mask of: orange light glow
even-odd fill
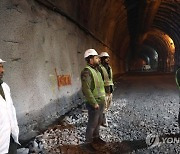
[[[165,38],[168,42],[169,46],[171,50],[170,49],[171,53],[173,53],[175,52],[175,46],[173,41],[166,33],[164,36]]]

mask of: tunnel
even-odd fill
[[[137,83],[136,87],[145,92],[146,98],[151,97],[151,92],[147,89],[154,91],[148,86],[154,85],[155,90],[170,91],[172,100],[164,104],[151,107],[164,111],[169,104],[174,103],[173,109],[175,118],[177,121],[178,107],[178,90],[175,83],[175,73],[180,64],[180,0],[75,0],[23,0],[0,0],[0,29],[1,33],[0,38],[1,54],[1,58],[6,60],[4,81],[10,85],[20,129],[20,140],[22,143],[33,138],[46,129],[58,119],[70,112],[73,109],[81,106],[84,99],[81,89],[81,83],[80,74],[86,63],[83,56],[86,49],[93,48],[99,53],[103,51],[108,52],[111,58],[110,64],[113,70],[113,75],[117,91],[115,98],[120,99],[121,91],[118,94],[118,89],[130,86],[130,91],[122,90],[122,94],[137,92],[138,96],[138,89],[132,87],[133,83]],[[162,102],[167,102],[160,92],[152,97],[162,96]],[[132,104],[131,108],[136,108],[136,104]],[[134,111],[143,112],[144,108],[140,111],[138,109]],[[157,118],[152,116],[155,120]],[[169,85],[163,85],[164,83]]]

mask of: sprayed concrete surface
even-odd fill
[[[109,126],[107,127],[101,127],[101,138],[108,143],[104,147],[97,144],[92,145],[97,149],[96,153],[109,154],[132,153],[136,153],[140,154],[147,153],[163,153],[172,154],[179,153],[180,149],[177,143],[173,143],[168,140],[168,143],[163,142],[162,138],[173,137],[180,137],[177,119],[179,104],[179,97],[173,74],[135,74],[135,73],[120,77],[116,83],[113,100],[112,104],[107,115]],[[85,132],[87,121],[87,114],[84,110],[84,105],[74,109],[64,117],[63,121],[59,121],[57,124],[50,127],[44,132],[38,135],[37,137],[24,147],[30,147],[30,151],[35,153],[39,150],[32,148],[32,143],[36,142],[41,144],[41,150],[49,154],[59,154],[63,153],[68,154],[80,154],[89,153],[82,147],[85,140]],[[153,145],[146,136],[151,134],[158,135],[159,142]]]

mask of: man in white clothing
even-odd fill
[[[3,63],[7,62],[5,60],[4,62],[1,58],[0,60],[0,154],[16,154],[17,152],[17,144],[19,144],[18,139],[19,133],[19,129],[16,116],[16,113],[11,96],[10,89],[8,85],[4,82],[2,80],[4,72]]]

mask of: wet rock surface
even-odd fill
[[[109,127],[101,127],[100,132],[102,139],[108,143],[104,147],[97,144],[92,144],[99,154],[139,153],[137,154],[146,153],[180,153],[180,148],[178,142],[174,143],[172,139],[179,139],[179,129],[177,121],[177,118],[179,106],[179,100],[177,87],[176,87],[173,75],[152,75],[150,76],[144,75],[138,76],[135,75],[131,76],[124,76],[119,79],[115,86],[113,101],[107,115]],[[56,154],[85,154],[89,153],[82,147],[85,140],[85,131],[87,123],[87,112],[84,103],[82,106],[72,110],[69,114],[64,117],[64,119],[57,124],[50,127],[45,131],[27,144],[24,148],[18,149],[18,154],[33,153]],[[159,140],[157,144],[153,143],[151,140],[147,141],[147,136],[152,134],[157,135]]]

